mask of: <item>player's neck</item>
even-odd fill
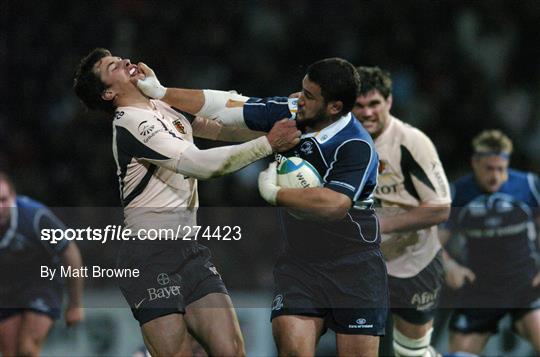
[[[381,131],[376,134],[372,135],[372,139],[376,139],[380,137],[386,132],[388,131],[388,127],[389,128],[391,123],[394,118],[393,116],[389,115]]]
[[[115,100],[115,105],[118,107],[134,107],[142,109],[153,109],[153,105],[151,103],[149,98],[145,96],[141,93],[137,91],[137,93],[129,94],[118,96]]]

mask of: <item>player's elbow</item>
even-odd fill
[[[351,200],[347,197],[341,194],[340,197],[335,197],[331,200],[324,206],[326,206],[323,210],[323,215],[326,221],[338,221],[344,219],[347,215],[351,206]]]
[[[447,221],[449,217],[451,209],[450,206],[441,206],[437,207],[433,207],[434,219],[434,224],[438,224],[443,223]]]
[[[327,210],[326,215],[326,219],[329,221],[339,221],[345,218],[346,217],[350,207],[338,206],[340,207],[333,207]]]

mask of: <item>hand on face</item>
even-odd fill
[[[301,132],[297,129],[295,120],[290,120],[285,118],[275,123],[273,127],[267,135],[268,140],[274,152],[284,152],[289,150],[296,146],[300,141]]]
[[[131,80],[139,89],[142,93],[151,98],[160,99],[164,96],[166,92],[166,88],[160,83],[152,69],[142,62],[139,62],[138,69],[141,75],[142,76],[134,77]]]

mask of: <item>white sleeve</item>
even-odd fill
[[[196,115],[204,117],[212,120],[216,120],[226,126],[243,128],[247,128],[243,116],[243,104],[250,98],[234,93],[215,90],[203,90],[205,101],[204,105]]]
[[[151,116],[143,116],[142,118],[127,120],[123,121],[124,125],[115,124],[115,138],[118,152],[168,169],[187,176],[202,179],[207,179],[231,173],[259,159],[266,157],[272,153],[272,149],[266,137],[261,137],[239,145],[221,147],[205,150],[200,150],[192,143],[181,138],[173,132],[169,130],[158,120]]]
[[[265,135],[265,133],[244,128],[225,126],[221,123],[217,121],[208,119],[201,117],[197,117],[192,121],[193,136],[214,140],[234,142],[245,142],[259,137]]]
[[[272,149],[266,137],[262,137],[237,145],[225,146],[204,150],[199,150],[195,145],[184,151],[178,161],[176,171],[186,176],[204,180],[229,174],[271,154]]]

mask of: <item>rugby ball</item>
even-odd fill
[[[277,180],[278,186],[286,188],[298,188],[321,187],[323,182],[322,178],[314,167],[309,162],[298,157],[291,157],[289,158],[284,158],[277,167]]]

